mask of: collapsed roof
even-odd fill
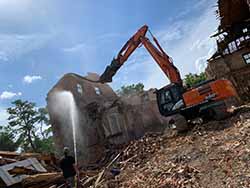
[[[250,18],[250,0],[218,0],[218,9],[217,13],[221,23],[220,22],[219,31],[225,31],[230,27],[234,25],[242,22]]]
[[[248,46],[250,41],[250,0],[218,0],[218,9],[216,12],[220,22],[217,33],[216,33],[210,37],[216,37],[217,41],[217,50],[213,56],[208,60],[212,60],[217,57],[223,55],[229,54],[240,49],[244,48],[244,46]]]

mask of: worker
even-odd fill
[[[78,179],[79,177],[79,172],[76,164],[75,163],[75,159],[69,153],[69,148],[65,146],[63,150],[64,156],[60,161],[60,168],[62,169],[63,175],[65,179],[67,186],[67,188],[74,188],[75,186],[75,178],[76,174]]]

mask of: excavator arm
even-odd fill
[[[174,65],[170,58],[164,51],[159,44],[155,37],[153,37],[153,39],[157,46],[153,45],[151,41],[146,37],[146,34],[148,30],[148,27],[149,26],[145,25],[139,29],[127,42],[123,47],[118,54],[116,58],[114,58],[109,66],[107,66],[104,72],[100,77],[99,81],[103,83],[107,82],[111,82],[113,77],[119,69],[140,44],[143,44],[147,50],[160,67],[169,79],[171,83],[175,83],[181,85],[182,85],[182,81],[178,70]]]

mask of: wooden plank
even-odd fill
[[[10,174],[9,171],[10,170],[14,169],[16,167],[28,167],[39,172],[47,172],[47,170],[40,164],[36,158],[31,158],[24,160],[2,166],[0,168],[0,176],[1,178],[7,186],[10,186],[17,183],[21,182],[27,175],[23,175],[15,176]]]

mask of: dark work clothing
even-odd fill
[[[73,165],[75,164],[75,160],[74,157],[70,156],[65,156],[65,157],[61,159],[60,164],[60,168],[62,169],[64,178],[67,178],[72,177],[76,175],[76,172]]]

